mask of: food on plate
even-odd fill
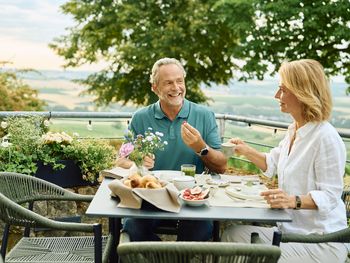
[[[187,188],[183,191],[182,196],[182,198],[186,200],[202,200],[208,197],[209,191],[209,189],[205,189],[205,190],[200,187],[196,186],[196,187],[189,189],[191,188]]]
[[[126,179],[123,182],[124,185],[130,188],[138,188],[157,189],[162,188],[162,185],[158,179],[152,175],[146,175],[142,177],[138,174],[136,173],[132,175],[131,175]]]

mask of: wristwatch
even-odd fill
[[[295,197],[296,201],[296,207],[293,209],[299,210],[301,207],[301,200],[300,196],[296,195]]]
[[[204,145],[206,146],[198,152],[195,153],[199,156],[206,156],[208,154],[209,150],[209,146],[208,145]]]

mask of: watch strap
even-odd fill
[[[294,209],[298,210],[301,209],[301,200],[300,196],[296,195],[295,197],[296,203],[296,205]]]
[[[206,146],[198,152],[195,153],[199,156],[204,156],[208,154],[209,150],[209,146],[208,145],[204,145]]]

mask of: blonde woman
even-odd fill
[[[272,208],[285,208],[292,218],[292,223],[279,223],[277,227],[284,233],[293,233],[306,234],[317,233],[321,234],[337,231],[347,227],[346,213],[345,206],[341,199],[346,157],[345,145],[332,125],[327,121],[330,117],[332,106],[329,84],[321,64],[315,60],[303,59],[282,64],[279,70],[280,82],[275,98],[279,101],[281,111],[290,114],[294,121],[289,127],[286,135],[279,145],[268,153],[260,153],[237,138],[233,138],[229,142],[237,144],[235,149],[237,153],[244,155],[261,169],[265,175],[270,177],[277,174],[279,189],[265,191],[261,194]],[[306,244],[294,243],[281,243],[282,254],[279,262],[345,262],[348,253],[346,245],[341,243]],[[273,232],[277,228],[268,228],[252,226],[233,226],[224,232],[221,241],[230,242],[249,242],[251,232],[258,232],[265,242],[271,244]]]

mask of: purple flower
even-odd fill
[[[132,153],[134,149],[134,145],[130,142],[128,143],[124,143],[120,148],[119,152],[119,156],[122,158],[124,158],[128,156]]]

